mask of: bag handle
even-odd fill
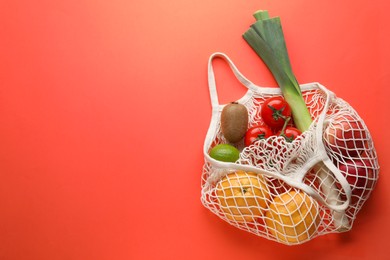
[[[214,72],[212,62],[215,58],[221,58],[225,61],[226,61],[236,77],[243,85],[249,89],[255,90],[258,87],[245,77],[237,68],[229,57],[225,54],[220,52],[216,52],[211,55],[208,62],[208,82],[209,88],[212,107],[218,107],[219,105],[218,97]]]

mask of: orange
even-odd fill
[[[270,205],[268,210],[265,215],[265,222],[268,230],[275,236],[278,241],[288,244],[297,244],[311,238],[316,231],[320,220],[319,215],[318,203],[305,193],[294,191],[290,191],[279,195],[273,199],[273,201]]]
[[[219,204],[225,216],[230,220],[241,223],[246,222],[255,222],[257,218],[263,215],[263,213],[267,207],[269,197],[270,197],[268,188],[265,179],[260,175],[252,172],[236,171],[225,176],[216,186],[216,193]]]

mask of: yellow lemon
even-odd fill
[[[218,201],[223,212],[228,219],[238,222],[254,222],[258,217],[262,216],[267,206],[267,201],[270,197],[268,187],[264,178],[260,175],[252,172],[236,171],[238,172],[231,173],[225,176],[216,186],[216,192]]]
[[[320,220],[319,215],[318,203],[305,193],[294,191],[290,191],[279,195],[273,199],[273,201],[270,205],[268,210],[265,215],[265,222],[268,230],[275,236],[278,241],[288,244],[297,244],[305,241],[311,238],[316,231]]]

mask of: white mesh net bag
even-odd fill
[[[240,150],[240,158],[235,162],[221,162],[210,157],[209,152],[215,145],[228,143],[221,131],[221,111],[225,105],[218,103],[212,60],[218,56],[227,62],[237,78],[248,89],[245,95],[236,102],[245,105],[248,111],[248,127],[261,123],[260,110],[262,104],[268,97],[281,95],[280,88],[267,88],[256,86],[243,76],[228,57],[222,53],[215,53],[210,57],[208,67],[210,92],[212,107],[212,118],[204,143],[204,156],[205,160],[201,183],[201,201],[205,207],[231,225],[259,236],[288,245],[301,244],[321,235],[350,230],[359,211],[372,192],[378,179],[379,166],[376,153],[371,136],[364,122],[350,105],[320,84],[314,83],[301,85],[302,93],[313,120],[311,127],[292,142],[287,142],[282,136],[274,136],[260,140],[249,146],[245,146],[243,141],[233,144]]]

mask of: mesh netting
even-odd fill
[[[223,105],[219,106],[218,111],[214,113],[210,128],[212,132],[205,140],[205,162],[202,177],[202,194],[201,199],[204,206],[222,219],[238,228],[268,239],[289,245],[303,243],[319,235],[350,230],[357,214],[375,186],[378,176],[379,167],[375,150],[369,131],[363,121],[351,106],[318,83],[302,86],[302,93],[314,121],[310,128],[292,142],[287,142],[284,137],[274,136],[260,140],[245,148],[243,141],[234,145],[241,151],[239,160],[234,163],[225,163],[214,160],[207,155],[216,144],[227,143],[221,132],[220,117]],[[260,115],[261,105],[267,98],[281,94],[259,88],[258,92],[251,89],[239,102],[247,107],[249,115],[249,127],[262,123]]]

